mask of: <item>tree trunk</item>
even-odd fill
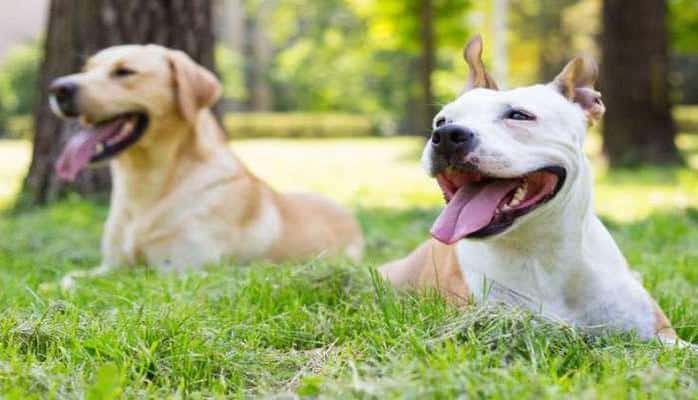
[[[249,105],[249,110],[258,112],[263,111],[270,111],[272,108],[272,90],[269,78],[269,72],[273,55],[273,49],[272,44],[268,35],[268,22],[275,6],[274,2],[269,0],[262,0],[253,10],[249,20],[248,33],[249,40],[247,50],[249,66],[248,71]]]
[[[51,81],[60,76],[77,72],[88,57],[103,48],[120,44],[137,44],[154,43],[183,50],[206,67],[213,69],[214,61],[213,55],[214,43],[212,24],[212,0],[93,0],[51,0],[40,82],[40,96],[34,112],[35,132],[32,162],[25,183],[20,205],[25,206],[41,205],[57,199],[69,191],[75,191],[85,195],[106,194],[111,186],[108,169],[104,167],[84,171],[75,183],[68,185],[58,180],[54,172],[54,164],[65,142],[76,130],[75,124],[64,123],[53,115],[49,109],[47,89]]]
[[[432,86],[432,75],[434,70],[435,60],[435,40],[433,23],[434,13],[432,0],[421,0],[419,13],[421,30],[420,32],[421,46],[420,65],[419,70],[422,95],[421,105],[419,112],[420,127],[427,136],[430,134],[432,120],[434,116],[438,111],[434,98]]]
[[[540,81],[550,81],[559,73],[573,55],[571,54],[572,40],[570,33],[565,30],[563,26],[563,11],[569,6],[577,2],[577,0],[540,0],[540,10],[537,16],[538,33],[540,42],[539,60],[538,73]]]
[[[666,2],[658,0],[605,0],[603,6],[602,62],[601,73],[603,97],[607,108],[603,128],[604,150],[612,166],[626,166],[644,163],[659,164],[669,164],[681,162],[675,143],[676,128],[672,118],[668,79],[669,70],[668,39],[666,20]]]

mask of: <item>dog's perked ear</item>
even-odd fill
[[[498,90],[498,86],[493,79],[488,73],[482,61],[483,42],[481,35],[477,35],[469,41],[464,50],[464,58],[470,69],[470,75],[468,84],[464,91],[467,91],[476,88],[485,88],[494,90]]]
[[[594,60],[587,56],[577,56],[568,63],[554,80],[552,84],[564,96],[569,100],[579,104],[584,111],[590,123],[596,122],[601,118],[605,111],[605,107],[602,101],[601,93],[594,89],[594,85],[598,77],[598,67]]]
[[[222,89],[218,79],[209,71],[199,65],[184,52],[177,50],[169,50],[168,57],[173,72],[174,82],[178,105],[181,115],[188,121],[192,123],[196,123],[196,118],[201,110],[212,106],[220,97]]]

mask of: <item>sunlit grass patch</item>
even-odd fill
[[[0,209],[7,207],[20,188],[21,180],[26,172],[30,161],[31,153],[31,149],[29,143],[25,141],[5,140],[0,140]]]
[[[437,204],[441,198],[439,190],[424,173],[418,162],[423,140],[415,137],[396,138],[330,139],[265,139],[231,142],[231,147],[255,173],[282,191],[315,191],[328,194],[346,204],[368,207],[387,206],[397,208],[413,207],[417,205],[427,206]]]
[[[678,210],[698,206],[698,171],[684,168],[673,169],[659,168],[644,168],[639,170],[622,170],[597,175],[595,204],[596,208],[601,215],[611,217],[617,220],[630,221],[647,217],[653,212],[661,210],[665,211]]]

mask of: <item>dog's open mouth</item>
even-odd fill
[[[437,176],[437,180],[444,193],[447,205],[432,227],[431,233],[435,239],[447,244],[452,244],[463,238],[483,238],[503,232],[519,218],[553,198],[563,185],[566,174],[563,168],[555,166],[540,169],[517,178],[501,178],[491,177],[478,172],[467,172],[450,168]]]
[[[72,136],[64,148],[56,163],[56,170],[60,178],[69,181],[74,181],[79,173],[91,163],[99,162],[114,157],[138,141],[147,128],[149,120],[147,115],[142,113],[127,113],[92,126],[83,128],[80,132]]]

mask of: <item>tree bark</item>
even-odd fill
[[[274,52],[270,38],[268,36],[268,29],[267,24],[274,10],[275,2],[268,0],[261,0],[252,11],[248,21],[248,34],[247,52],[248,66],[247,83],[249,91],[249,101],[248,107],[250,111],[258,112],[271,110],[273,106],[272,101],[272,88],[270,84],[269,73]]]
[[[54,172],[54,164],[65,142],[76,130],[75,124],[65,123],[53,115],[49,109],[47,88],[52,80],[60,76],[77,72],[88,57],[103,48],[120,44],[136,44],[155,43],[185,51],[203,65],[210,69],[214,67],[214,40],[212,18],[212,0],[51,0],[39,89],[40,96],[34,112],[35,132],[32,161],[25,183],[19,206],[42,205],[55,200],[72,191],[87,195],[106,194],[111,186],[108,169],[104,166],[83,172],[76,182],[69,185],[58,180]]]
[[[421,0],[420,5],[420,30],[421,46],[420,65],[419,70],[422,95],[422,106],[419,111],[420,129],[423,129],[426,136],[430,135],[431,123],[434,116],[438,111],[434,98],[432,84],[432,76],[435,64],[435,40],[433,22],[434,16],[434,12],[432,0]]]
[[[643,163],[658,164],[671,164],[680,162],[680,157],[675,143],[676,129],[672,116],[668,82],[669,64],[668,35],[666,21],[667,6],[665,1],[655,0],[603,0],[603,18],[601,84],[604,99],[607,108],[603,128],[604,150],[612,166],[630,166]]]

